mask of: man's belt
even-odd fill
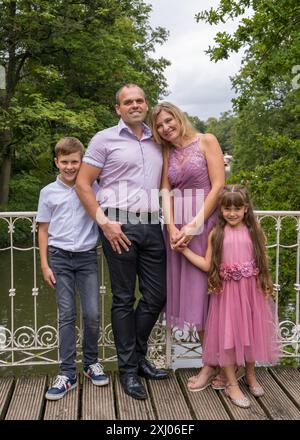
[[[116,208],[105,208],[104,213],[109,219],[114,221],[118,221],[122,224],[159,224],[160,220],[159,211],[151,212],[134,212],[123,210]]]

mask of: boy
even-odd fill
[[[42,189],[40,194],[37,218],[39,225],[39,243],[42,273],[45,281],[55,290],[59,314],[59,333],[60,373],[45,395],[48,400],[57,400],[61,398],[70,390],[77,386],[76,367],[76,341],[75,326],[76,316],[75,285],[79,289],[83,320],[83,355],[84,375],[91,379],[94,385],[106,385],[109,381],[98,361],[99,312],[98,291],[98,270],[96,248],[98,237],[98,227],[89,216],[81,204],[75,192],[75,182],[81,163],[84,150],[82,144],[76,137],[64,137],[55,145],[55,163],[60,173],[55,181]],[[97,184],[95,183],[95,188],[97,192]]]

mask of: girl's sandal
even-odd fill
[[[254,386],[250,386],[248,382],[246,376],[244,379],[245,384],[248,386],[249,390],[249,391],[253,396],[257,397],[261,397],[265,394],[264,390],[260,385]]]
[[[212,388],[216,390],[224,390],[226,386],[226,382],[227,380],[224,374],[220,373],[222,374],[215,375],[217,376],[212,380]],[[245,376],[245,371],[244,367],[240,367],[235,370],[236,378],[237,382]]]
[[[226,385],[226,377],[221,374],[217,374],[213,380],[212,379],[211,385],[214,390],[221,390],[225,389]]]
[[[233,404],[241,408],[249,408],[250,406],[250,402],[248,398],[244,396],[243,398],[239,399],[233,399],[230,395],[228,391],[231,387],[239,386],[239,384],[238,383],[234,384],[226,385],[224,391],[226,396],[230,399]]]

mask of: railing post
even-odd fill
[[[171,368],[172,364],[172,329],[169,328],[171,327],[166,327],[166,368]]]

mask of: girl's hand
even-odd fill
[[[189,249],[186,245],[184,246],[176,247],[175,251],[180,253],[185,256],[186,256],[186,255],[189,250]]]
[[[184,248],[188,246],[188,245],[195,235],[197,235],[199,229],[195,227],[194,223],[190,223],[185,225],[180,229],[180,234],[178,234],[178,238],[174,246],[174,250],[178,250],[177,249],[182,247]]]

